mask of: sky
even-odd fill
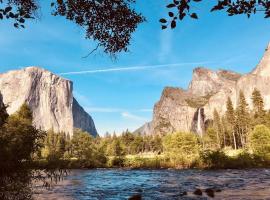
[[[132,36],[129,52],[118,54],[116,60],[103,53],[101,48],[86,58],[82,58],[96,47],[96,43],[90,40],[86,40],[84,36],[84,30],[63,18],[50,15],[49,1],[43,1],[39,19],[26,23],[26,29],[16,30],[9,21],[0,21],[0,57],[1,61],[0,73],[29,66],[39,66],[72,81],[74,85],[73,94],[78,101],[93,118],[99,134],[103,135],[106,131],[120,133],[127,129],[131,131],[135,130],[146,122],[151,121],[154,104],[159,100],[163,89],[167,86],[187,88],[192,76],[192,72],[195,67],[206,67],[214,70],[219,69],[227,69],[242,73],[246,73],[252,70],[258,63],[267,45],[270,41],[270,19],[265,19],[259,14],[248,19],[244,16],[229,17],[223,12],[209,13],[210,8],[209,1],[196,8],[199,16],[199,20],[188,19],[178,23],[177,29],[161,30],[159,19],[167,16],[166,1],[162,0],[148,0],[146,4],[144,0],[137,0],[136,9],[146,17],[147,21],[140,25]]]

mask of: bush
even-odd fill
[[[163,142],[165,157],[176,167],[186,168],[187,167],[192,167],[199,157],[199,152],[200,146],[198,141],[198,137],[195,134],[191,133],[179,132],[177,133],[169,134],[164,137]]]
[[[268,128],[264,125],[256,125],[254,129],[249,135],[249,139],[248,144],[253,153],[264,158],[270,158],[270,129]]]
[[[146,158],[138,156],[137,156],[130,158],[126,158],[125,161],[124,165],[125,167],[136,168],[146,168],[157,169],[161,168],[162,161],[161,157],[155,156],[157,157],[150,158]]]
[[[223,151],[218,150],[216,151],[207,150],[202,152],[201,151],[200,156],[201,160],[204,166],[204,167],[211,168],[226,168],[228,165],[229,159]]]

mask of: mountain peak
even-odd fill
[[[11,114],[17,111],[24,102],[27,102],[33,113],[33,122],[36,127],[45,130],[52,129],[57,132],[64,132],[71,135],[73,134],[73,128],[78,128],[88,132],[94,136],[98,135],[93,120],[89,114],[85,112],[73,96],[73,86],[72,82],[61,77],[49,71],[42,68],[32,66],[17,70],[13,70],[6,73],[0,74],[0,90],[3,96],[3,102],[8,105],[7,112]]]
[[[265,50],[264,54],[261,60],[254,70],[250,73],[253,74],[254,74],[262,76],[270,76],[270,43],[269,43]]]

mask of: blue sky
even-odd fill
[[[142,0],[137,0],[136,9],[146,17],[147,21],[139,26],[131,39],[130,52],[120,54],[117,59],[113,60],[100,49],[86,59],[81,59],[95,47],[95,42],[84,39],[84,30],[60,17],[49,16],[49,1],[44,6],[40,13],[40,19],[28,22],[25,30],[15,30],[9,22],[0,22],[1,27],[0,32],[0,55],[1,61],[0,72],[5,72],[12,69],[17,69],[28,66],[40,66],[73,81],[74,85],[74,94],[78,101],[93,118],[99,133],[103,134],[107,131],[111,132],[115,131],[119,133],[126,129],[133,130],[152,119],[152,110],[154,105],[159,99],[164,86],[170,86],[186,88],[192,76],[192,71],[194,67],[202,66],[214,69],[228,69],[243,73],[248,72],[254,68],[260,59],[266,46],[270,40],[270,20],[264,19],[261,15],[253,16],[249,19],[244,16],[228,17],[223,13],[209,13],[209,4],[198,7],[199,20],[188,19],[178,24],[176,30],[161,30],[158,20],[167,15],[166,1],[160,0],[150,0],[146,3]],[[129,70],[105,70],[113,68],[130,68]],[[68,73],[70,72],[82,72],[80,73]],[[81,71],[91,71],[86,73]]]

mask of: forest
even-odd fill
[[[73,138],[63,133],[55,133],[52,129],[46,132],[36,129],[32,124],[32,114],[30,109],[26,103],[16,113],[9,116],[6,111],[6,106],[1,109],[0,161],[2,172],[6,169],[17,169],[18,165],[29,166],[36,168],[59,168],[63,169],[70,168],[124,167],[129,168],[231,168],[264,167],[269,166],[270,162],[270,112],[264,109],[264,102],[260,92],[256,87],[251,95],[252,103],[252,109],[249,108],[245,96],[240,90],[238,102],[235,109],[230,98],[227,99],[226,110],[225,114],[221,116],[216,109],[214,110],[213,117],[202,137],[193,132],[181,132],[169,133],[165,135],[144,135],[131,133],[127,130],[120,134],[113,133],[113,134],[106,133],[104,137],[93,137],[88,133],[75,128]]]
[[[93,138],[89,133],[76,129],[72,138],[64,133],[55,133],[52,129],[46,132],[36,129],[32,124],[32,114],[30,108],[24,103],[18,112],[8,116],[4,106],[1,110],[1,123],[0,148],[1,169],[11,169],[23,164],[30,163],[34,166],[43,167],[55,163],[64,168],[84,168],[107,167],[161,168],[162,167],[186,168],[195,167],[251,167],[268,164],[268,160],[270,155],[270,112],[264,111],[264,104],[262,96],[258,90],[255,88],[252,94],[253,109],[250,111],[244,95],[240,90],[238,106],[234,109],[233,104],[229,97],[227,101],[227,110],[224,116],[220,116],[216,109],[213,114],[213,118],[202,138],[194,133],[181,132],[169,133],[164,136],[156,135],[149,135],[133,134],[127,130],[121,134],[111,134],[107,133],[104,137]]]

